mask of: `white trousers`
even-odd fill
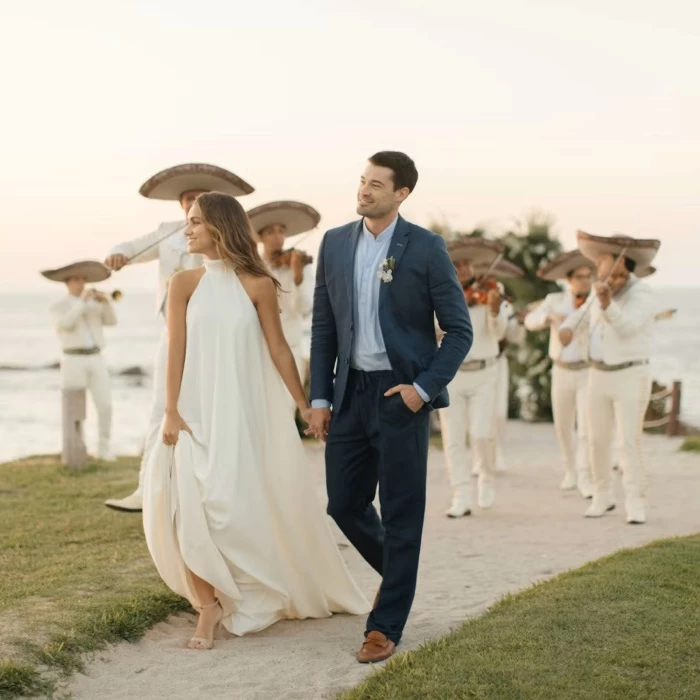
[[[493,481],[495,474],[496,406],[497,364],[485,369],[474,371],[459,371],[448,387],[450,402],[449,407],[439,410],[443,445],[448,471],[453,488],[470,484],[470,473],[466,443],[468,435],[472,454],[474,470],[480,474],[483,481]]]
[[[504,444],[505,444],[508,415],[509,383],[509,364],[505,351],[499,358],[496,363],[497,373],[495,407],[496,417],[496,423],[495,428],[496,438],[495,453],[496,465],[498,469],[505,469]]]
[[[628,502],[643,501],[646,494],[646,483],[642,440],[644,418],[651,394],[651,382],[649,365],[641,365],[618,371],[603,371],[593,368],[589,369],[588,401],[587,411],[591,466],[596,496],[613,501],[611,447],[616,432],[626,498]]]
[[[551,393],[554,425],[562,456],[565,474],[576,474],[586,482],[590,482],[589,452],[587,422],[586,416],[589,375],[589,369],[566,369],[555,365],[552,369],[552,386]]]
[[[91,355],[62,355],[61,366],[61,387],[65,390],[87,390],[96,408],[98,420],[99,452],[108,452],[111,435],[112,407],[110,376],[102,354],[98,353]]]

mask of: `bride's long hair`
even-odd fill
[[[212,235],[217,252],[223,261],[229,262],[237,272],[244,272],[256,277],[269,277],[279,291],[280,285],[278,281],[270,272],[259,254],[254,231],[244,210],[236,198],[228,194],[217,192],[207,192],[199,195],[196,199],[204,222]]]

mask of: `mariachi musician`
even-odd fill
[[[145,469],[152,448],[160,442],[165,402],[165,384],[167,349],[167,331],[165,325],[166,298],[169,280],[177,272],[183,269],[193,269],[202,265],[202,256],[188,253],[185,231],[187,226],[186,216],[200,193],[211,191],[219,191],[235,196],[241,196],[253,192],[253,187],[233,173],[217,166],[200,163],[189,163],[168,168],[155,174],[142,185],[139,191],[142,196],[150,199],[175,201],[179,203],[183,216],[177,221],[163,222],[151,233],[119,244],[112,249],[105,260],[105,265],[112,270],[118,270],[127,265],[157,261],[159,285],[156,300],[156,307],[161,327],[160,339],[154,365],[152,399],[137,489],[125,498],[107,500],[105,505],[115,510],[127,512],[138,512],[142,510],[142,491]]]
[[[81,261],[53,270],[44,270],[41,274],[48,279],[66,284],[66,293],[51,305],[50,314],[63,351],[60,364],[61,386],[64,391],[85,390],[90,394],[97,411],[99,437],[97,459],[113,463],[115,458],[110,446],[112,419],[111,379],[102,352],[104,345],[103,327],[116,325],[117,317],[108,297],[94,289],[86,289],[86,284],[104,281],[112,274],[102,263],[95,261]]]
[[[588,364],[585,334],[580,334],[576,342],[563,347],[558,336],[559,327],[572,313],[584,304],[590,292],[596,265],[577,250],[559,254],[537,272],[542,280],[561,282],[564,286],[563,290],[548,294],[538,306],[528,313],[524,320],[525,327],[531,331],[550,329],[549,354],[553,364],[551,394],[554,425],[562,456],[564,474],[560,486],[561,490],[572,490],[577,488],[584,498],[591,498],[593,491],[589,461],[586,412],[586,401],[588,377]]]
[[[285,250],[285,242],[288,238],[311,230],[317,227],[320,221],[320,214],[312,207],[304,203],[292,201],[276,201],[256,207],[247,212],[252,226],[263,248],[262,256],[272,273],[280,283],[281,289],[279,300],[283,331],[295,359],[302,383],[306,380],[307,369],[304,362],[303,351],[303,323],[312,311],[314,276],[306,272],[305,267],[313,262],[312,257],[300,250],[293,249]],[[291,401],[292,408],[296,410],[295,403]]]
[[[609,237],[596,236],[579,231],[577,235],[579,251],[596,264],[598,280],[588,301],[564,321],[559,330],[560,341],[566,347],[574,342],[580,327],[586,327],[590,365],[587,402],[588,428],[593,486],[593,501],[584,515],[593,518],[601,517],[615,508],[612,484],[612,464],[610,449],[616,432],[622,471],[627,523],[640,524],[646,522],[646,484],[642,443],[643,423],[651,392],[651,381],[649,363],[652,341],[652,329],[655,318],[654,297],[651,288],[639,279],[654,272],[651,264],[660,246],[660,241],[655,239],[635,239],[620,235]]]
[[[471,349],[449,387],[450,406],[439,411],[445,457],[453,491],[451,505],[445,515],[455,518],[471,515],[472,493],[466,441],[469,435],[474,470],[478,473],[478,505],[483,508],[490,508],[494,503],[497,365],[499,350],[498,343],[505,335],[509,312],[494,277],[477,278],[474,270],[483,266],[492,270],[503,255],[504,247],[497,242],[479,237],[461,236],[448,243],[448,251],[464,289],[474,331],[474,341]]]
[[[497,364],[496,409],[495,468],[496,473],[504,473],[508,471],[505,455],[505,447],[508,416],[510,374],[507,350],[509,345],[522,345],[525,340],[526,334],[522,322],[522,312],[516,313],[509,300],[503,299],[502,305],[508,313],[508,320],[504,337],[499,342],[499,351]],[[503,295],[504,289],[501,280],[519,278],[524,276],[525,272],[518,266],[508,260],[499,260],[492,269],[490,274],[499,281],[499,290]],[[482,277],[488,272],[488,266],[483,265],[474,267],[475,276]],[[475,469],[473,474],[478,475]]]

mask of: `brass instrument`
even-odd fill
[[[123,295],[120,290],[113,290],[108,296],[103,292],[93,288],[86,290],[88,299],[93,299],[98,302],[103,303],[109,300],[108,298],[115,302],[119,301]]]

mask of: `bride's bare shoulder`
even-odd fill
[[[202,267],[197,269],[182,270],[174,274],[170,279],[168,285],[169,294],[181,296],[189,298],[196,288],[206,269]]]
[[[266,299],[271,298],[276,296],[276,286],[271,277],[265,276],[257,276],[246,273],[242,273],[238,275],[241,282],[252,301],[256,304]]]

